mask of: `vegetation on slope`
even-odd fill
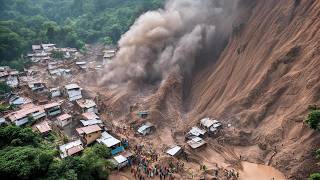
[[[91,147],[87,147],[81,156],[73,157],[68,157],[62,160],[57,158],[59,153],[55,148],[55,145],[51,138],[45,139],[32,131],[31,128],[25,128],[13,126],[7,126],[5,127],[0,127],[0,179],[53,179],[106,179],[112,167],[112,165],[105,159],[110,157],[111,154],[109,149],[103,145],[95,145]]]

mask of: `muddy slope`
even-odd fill
[[[309,104],[320,104],[320,1],[316,0],[257,0],[248,22],[237,27],[226,48],[217,62],[196,73],[192,79],[191,87],[186,96],[187,105],[186,109],[190,111],[189,118],[195,121],[204,116],[214,116],[232,124],[250,135],[250,140],[242,145],[259,144],[266,153],[257,158],[262,160],[265,164],[269,164],[279,169],[290,179],[305,179],[311,171],[316,170],[312,152],[319,146],[319,133],[313,131],[302,124]]]

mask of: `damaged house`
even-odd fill
[[[65,85],[65,92],[64,92],[67,97],[69,101],[74,101],[82,98],[82,94],[81,89],[77,84],[67,84],[69,85]]]
[[[209,133],[214,134],[215,134],[222,128],[222,124],[218,121],[214,119],[206,118],[204,118],[200,120],[200,126],[206,129]]]
[[[87,99],[78,99],[80,100],[76,100],[76,102],[78,106],[81,110],[82,114],[83,113],[89,112],[98,113],[98,109],[96,104],[93,100]]]
[[[155,127],[152,123],[148,122],[144,124],[137,130],[139,134],[143,135],[144,136],[152,133],[155,129]]]
[[[42,82],[30,82],[32,83],[28,83],[28,87],[34,92],[38,93],[45,92],[46,90],[46,84]]]

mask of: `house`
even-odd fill
[[[60,127],[64,127],[72,122],[72,116],[68,114],[63,114],[57,117],[57,123]]]
[[[74,155],[80,152],[84,149],[83,146],[83,144],[81,140],[75,140],[77,141],[70,142],[66,144],[59,146],[59,150],[61,151],[60,157],[63,158]]]
[[[194,137],[186,143],[193,149],[197,149],[206,145],[206,140],[205,142],[202,138],[198,137]]]
[[[76,84],[67,84],[69,85],[65,85],[65,93],[66,95],[69,100],[70,101],[74,101],[82,98],[81,88]]]
[[[17,106],[30,103],[33,101],[29,98],[23,97],[21,97],[17,95],[12,95],[14,96],[10,97],[9,102],[10,105],[17,105]]]
[[[194,137],[204,137],[206,133],[206,130],[203,130],[197,127],[192,127],[190,131],[188,132],[186,136],[188,139],[192,139]]]
[[[101,137],[101,133],[102,129],[97,125],[90,125],[92,126],[87,126],[79,128],[76,129],[76,130],[78,134],[81,138],[84,143],[84,144],[88,145],[95,141],[96,140]]]
[[[80,120],[81,124],[84,126],[98,125],[102,125],[104,123],[100,120],[95,119],[91,120]]]
[[[46,52],[50,52],[54,50],[56,48],[55,45],[56,44],[41,44],[42,49]]]
[[[84,112],[86,113],[82,113],[82,117],[86,120],[95,120],[99,119],[99,115],[98,117],[94,112]]]
[[[76,100],[76,102],[78,106],[81,110],[83,113],[88,112],[98,113],[98,109],[96,104],[93,100],[87,99],[79,99],[81,100]]]
[[[122,155],[118,155],[112,158],[115,160],[113,161],[115,166],[116,166],[118,170],[128,165],[129,163],[128,159]]]
[[[7,85],[13,88],[17,87],[19,85],[19,81],[18,78],[19,72],[17,71],[12,71],[8,74],[10,75],[8,76],[6,81]]]
[[[44,110],[41,106],[37,106],[33,104],[27,104],[21,109],[17,111],[11,113],[6,116],[6,119],[12,123],[13,123],[18,126],[24,125],[25,124],[29,122],[29,119],[37,120],[47,116]]]
[[[32,45],[32,49],[34,53],[37,53],[42,51],[41,45]]]
[[[55,116],[61,114],[62,111],[61,108],[60,104],[56,102],[52,102],[54,103],[51,103],[44,105],[44,109],[48,116]]]
[[[177,156],[182,152],[182,148],[179,146],[175,146],[171,148],[166,151],[166,153],[172,156]]]
[[[76,62],[76,65],[80,67],[79,68],[83,69],[83,70],[87,69],[86,63],[87,64],[85,61],[79,61],[81,62]]]
[[[50,89],[49,90],[51,99],[52,98],[61,96],[61,92],[59,88],[52,88]]]
[[[46,90],[46,86],[45,83],[41,82],[30,82],[32,83],[28,83],[28,87],[34,92],[44,92]]]
[[[148,122],[143,125],[138,129],[138,133],[139,133],[145,136],[146,135],[150,134],[155,128],[154,125]]]
[[[46,135],[51,131],[52,131],[52,129],[49,124],[48,121],[44,121],[42,122],[41,122],[35,125],[36,128],[41,134]]]
[[[214,119],[206,118],[204,118],[200,120],[200,125],[205,128],[208,132],[213,133],[219,132],[218,131],[221,127],[222,129],[222,124],[218,121]]]
[[[111,149],[111,154],[113,154],[113,155],[118,153],[124,151],[124,147],[121,145],[121,141],[114,137],[108,133],[106,132],[104,132],[100,135],[102,136],[98,139],[97,140],[98,143],[106,145],[107,147]]]
[[[111,60],[116,54],[116,49],[108,49],[110,50],[105,50],[104,52],[103,59],[106,60]]]
[[[9,75],[9,72],[7,71],[1,71],[0,74],[0,80],[1,82],[5,82],[7,79]]]

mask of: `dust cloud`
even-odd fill
[[[185,73],[189,73],[195,64],[196,60],[203,61],[207,58],[199,57],[199,55],[205,51],[210,51],[214,52],[220,48],[232,30],[232,24],[237,6],[237,0],[167,0],[164,9],[160,9],[155,11],[150,11],[140,16],[132,26],[129,31],[124,34],[118,43],[120,49],[119,50],[116,57],[111,62],[106,65],[98,83],[101,85],[117,85],[126,84],[132,82],[138,82],[151,83],[160,81],[172,72]]]

